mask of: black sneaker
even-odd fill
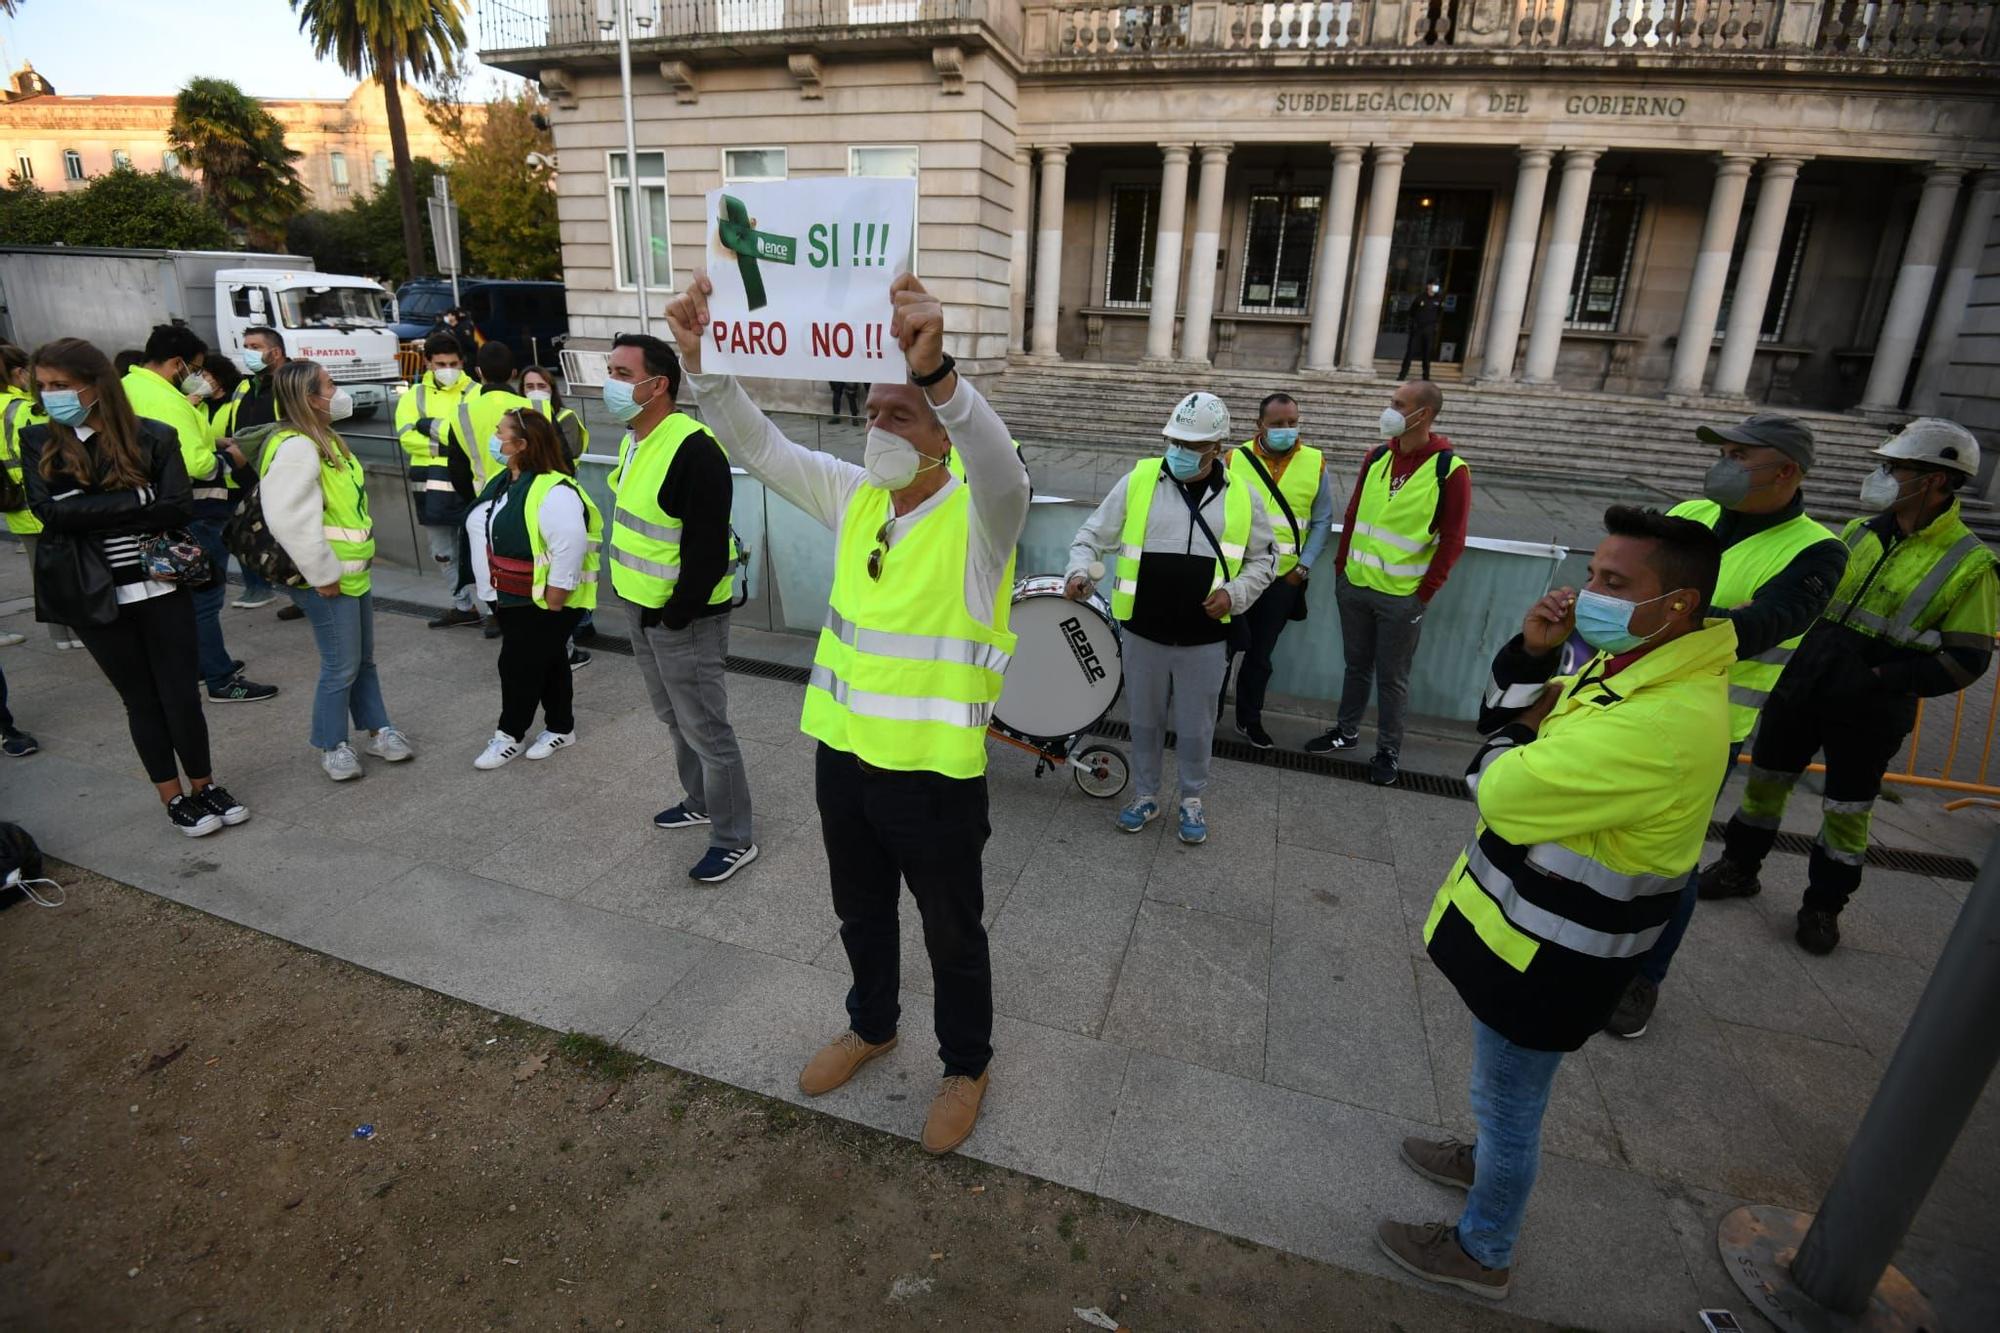
[[[674,829],[707,825],[712,822],[706,814],[689,810],[685,801],[659,813],[654,817],[653,823],[657,829]]]
[[[1648,1030],[1651,1016],[1657,1005],[1659,989],[1657,984],[1646,977],[1635,975],[1629,983],[1606,1024],[1604,1030],[1616,1036],[1627,1039],[1637,1039]]]
[[[1369,780],[1374,786],[1393,786],[1399,781],[1399,768],[1397,756],[1384,751],[1378,751],[1370,761],[1369,772]]]
[[[191,799],[200,803],[205,809],[219,818],[224,825],[232,826],[241,824],[249,819],[250,811],[218,784],[212,784],[193,794]]]
[[[1724,857],[1699,871],[1697,894],[1702,901],[1754,896],[1762,891],[1757,870],[1742,867]]]
[[[304,619],[305,613],[296,603],[282,608],[275,613],[275,619],[282,621],[290,621]]]
[[[499,639],[502,634],[501,626],[496,616],[489,615],[482,618],[482,637],[488,640]]]
[[[18,730],[8,729],[0,732],[0,754],[10,758],[25,757],[37,753],[40,749],[38,741],[30,734]]]
[[[1253,749],[1267,751],[1275,748],[1274,742],[1269,734],[1259,723],[1253,722],[1247,723],[1239,722],[1236,726],[1237,733],[1245,738]]]
[[[232,659],[230,666],[231,675],[240,675],[243,671],[246,665],[244,659]]]
[[[1330,729],[1324,733],[1306,742],[1302,749],[1309,754],[1325,754],[1355,747],[1358,743],[1358,734],[1349,735],[1340,733],[1337,729]]]
[[[188,837],[201,837],[214,833],[223,827],[222,819],[202,802],[184,794],[172,799],[167,808],[168,817],[175,828]]]
[[[1837,947],[1840,938],[1835,912],[1802,907],[1797,914],[1796,940],[1802,948],[1816,955],[1828,955]]]
[[[759,853],[756,845],[752,844],[744,848],[728,849],[711,846],[700,861],[689,872],[689,878],[702,882],[717,883],[725,881],[742,868],[756,859]]]
[[[482,618],[477,611],[471,609],[461,610],[452,607],[427,622],[427,628],[438,629],[476,625],[482,623]]]
[[[265,701],[272,698],[279,692],[277,687],[248,681],[239,675],[232,678],[219,690],[213,688],[207,689],[207,698],[212,702],[224,703]]]
[[[588,665],[592,660],[592,654],[583,650],[572,648],[568,660],[569,667],[574,671]]]

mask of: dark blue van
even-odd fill
[[[485,339],[506,342],[520,365],[553,363],[567,331],[565,287],[557,281],[460,279],[457,304],[467,310]],[[393,327],[400,340],[423,339],[441,314],[455,303],[449,278],[419,278],[406,283],[397,291],[398,321]]]

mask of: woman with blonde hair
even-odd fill
[[[268,530],[299,570],[300,583],[285,590],[311,624],[322,663],[309,737],[329,778],[339,782],[362,776],[362,765],[348,742],[348,720],[371,734],[367,752],[391,763],[413,757],[408,740],[389,720],[375,663],[370,568],[375,548],[363,467],[332,426],[352,413],[352,400],[316,361],[291,359],[276,371],[273,383],[280,420],[259,454],[261,504]]]
[[[495,473],[467,518],[467,527],[480,599],[496,603],[502,641],[498,664],[502,706],[495,732],[473,765],[482,771],[498,768],[521,754],[538,761],[576,742],[568,642],[579,616],[595,605],[602,524],[599,512],[576,478],[564,443],[552,421],[529,408],[502,413],[486,446],[502,470]],[[545,727],[530,745],[526,737],[539,705]]]
[[[33,356],[32,371],[38,405],[48,420],[22,431],[23,476],[31,510],[43,527],[35,548],[36,619],[71,626],[123,701],[135,748],[175,830],[195,838],[247,820],[250,812],[212,779],[208,732],[200,703],[194,601],[182,583],[154,577],[163,571],[147,559],[149,540],[186,525],[192,516],[192,489],[176,436],[168,427],[136,417],[110,360],[94,345],[73,337],[43,344]]]

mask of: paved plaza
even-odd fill
[[[471,767],[498,710],[492,645],[469,631],[433,632],[408,613],[378,616],[378,658],[392,715],[419,747],[417,762],[334,786],[303,741],[316,660],[306,630],[263,611],[225,611],[230,648],[285,692],[271,704],[209,707],[218,776],[256,812],[248,824],[196,842],[171,834],[137,765],[115,695],[83,654],[58,654],[29,620],[27,561],[0,545],[0,625],[32,636],[1,656],[19,723],[42,739],[42,754],[0,768],[0,815],[26,825],[52,854],[155,893],[407,981],[552,1027],[599,1033],[660,1061],[793,1102],[798,1066],[841,1022],[846,970],[829,903],[797,684],[731,675],[731,710],[748,754],[762,858],[726,886],[687,881],[701,835],[654,831],[649,816],[678,798],[668,746],[629,658],[608,650],[578,676],[579,748],[486,774]],[[1451,1217],[1458,1197],[1411,1174],[1395,1156],[1405,1133],[1468,1134],[1468,1014],[1421,950],[1421,919],[1473,821],[1469,803],[1223,759],[1215,765],[1208,846],[1186,849],[1163,826],[1127,837],[1061,773],[1036,779],[1028,756],[995,747],[986,887],[998,1013],[992,1091],[968,1155],[1350,1268],[1396,1276],[1372,1242],[1377,1217]],[[1717,1219],[1742,1200],[1811,1207],[1828,1185],[1970,885],[1872,869],[1834,956],[1808,959],[1789,939],[1806,862],[1776,854],[1759,900],[1702,906],[1650,1034],[1635,1043],[1596,1039],[1561,1071],[1508,1309],[1578,1327],[1695,1330],[1700,1306],[1746,1309],[1714,1250]],[[1899,1258],[1954,1329],[1999,1328],[2000,1098],[1989,1090]],[[918,1131],[938,1072],[914,910],[904,913],[905,1043],[816,1109],[910,1137]],[[1983,812],[1942,815],[1929,795],[1883,807],[1882,836],[1893,845],[1978,857],[1994,826]],[[1440,729],[1405,757],[1415,770],[1462,769],[1470,734]],[[743,633],[739,655],[797,660],[801,642]],[[5,916],[6,948],[32,948],[36,912]],[[1321,723],[1277,717],[1273,730],[1293,745]],[[382,571],[384,593],[422,597],[410,576]],[[1800,799],[1787,826],[1810,829],[1817,803]]]

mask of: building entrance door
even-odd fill
[[[1375,354],[1378,359],[1400,359],[1408,343],[1412,307],[1428,283],[1437,282],[1442,309],[1432,363],[1459,364],[1465,359],[1473,321],[1492,204],[1491,191],[1407,188],[1401,192],[1392,237],[1383,315]]]

